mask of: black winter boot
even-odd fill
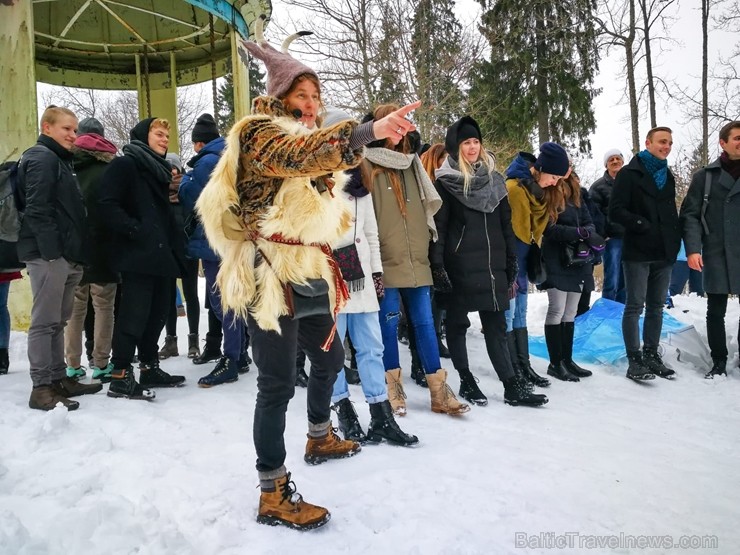
[[[504,395],[505,403],[514,406],[520,405],[537,407],[546,404],[549,400],[545,395],[532,393],[526,388],[525,381],[521,376],[516,375],[503,382],[504,386]]]
[[[112,380],[108,391],[107,396],[115,398],[124,398],[138,400],[146,400],[150,401],[154,399],[156,395],[154,391],[142,387],[135,379],[132,366],[121,369],[115,369],[111,374]]]
[[[297,367],[295,386],[303,388],[307,388],[308,384],[309,377],[305,372],[304,368],[300,367],[298,369]]]
[[[722,375],[727,376],[726,365],[726,360],[722,359],[717,359],[713,361],[713,365],[711,370],[705,374],[705,379],[712,379],[716,376]]]
[[[368,440],[359,422],[357,414],[352,403],[349,398],[344,398],[331,407],[337,412],[338,420],[338,428],[342,433],[345,440],[350,440],[363,444]]]
[[[140,382],[142,386],[149,387],[178,387],[184,385],[186,378],[180,375],[171,375],[160,368],[158,360],[150,363],[141,363],[139,367],[140,373]]]
[[[415,348],[410,348],[411,360],[412,358],[411,367],[411,377],[414,382],[421,387],[428,388],[427,380],[426,379],[426,375],[422,367],[420,358],[418,352]]]
[[[458,369],[458,371],[460,378],[460,383],[459,396],[472,403],[479,406],[485,406],[489,403],[487,397],[482,393],[477,384],[478,380],[471,372],[468,368]]]
[[[638,381],[645,380],[651,380],[655,378],[655,376],[645,364],[644,365],[642,354],[639,350],[634,352],[628,352],[627,356],[629,363],[628,369],[626,375],[627,378]]]
[[[675,371],[665,366],[657,350],[658,349],[643,348],[643,363],[652,373],[659,377],[666,379],[674,379],[676,374]]]
[[[577,365],[572,359],[574,332],[575,325],[574,322],[561,322],[562,346],[562,363],[571,375],[581,378],[592,376],[592,372]]]
[[[192,360],[194,364],[199,365],[219,360],[223,356],[220,348],[221,342],[221,337],[209,334],[206,334],[205,347],[199,356],[194,357]]]
[[[7,348],[2,348],[4,349],[0,349],[0,375],[8,373],[9,369],[9,354]]]
[[[510,333],[513,333],[515,340],[518,366],[523,377],[530,383],[538,387],[549,387],[550,381],[546,378],[537,374],[530,364],[528,345],[528,332],[527,328],[516,328]]]
[[[238,366],[230,358],[223,356],[217,363],[213,370],[207,375],[199,379],[198,383],[199,387],[208,388],[222,384],[236,382],[239,378]]]
[[[367,441],[373,443],[379,443],[384,440],[391,444],[401,446],[411,446],[418,443],[418,436],[407,434],[401,430],[394,418],[392,408],[389,401],[385,401],[370,404],[371,421],[369,427],[367,437]]]
[[[188,334],[188,355],[187,353],[188,358],[194,358],[200,355],[199,341],[199,337],[197,333],[192,334]]]
[[[554,325],[545,325],[544,328],[547,347],[550,360],[550,364],[548,367],[547,374],[552,376],[559,380],[575,382],[581,381],[578,377],[570,373],[563,363],[562,358],[562,328],[560,323]]]

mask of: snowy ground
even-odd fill
[[[331,508],[333,520],[321,530],[303,533],[255,524],[258,494],[250,427],[256,391],[254,370],[234,384],[203,390],[195,384],[204,371],[183,356],[163,362],[164,369],[187,375],[187,387],[158,391],[155,403],[108,399],[104,393],[80,398],[81,408],[71,414],[60,408],[48,413],[27,409],[30,384],[24,334],[12,333],[10,375],[0,377],[0,554],[273,554],[388,553],[411,554],[605,553],[738,553],[740,492],[738,436],[740,385],[736,348],[738,302],[732,300],[727,320],[733,346],[730,378],[706,381],[702,370],[679,363],[670,351],[665,358],[678,372],[677,380],[637,384],[625,379],[623,367],[591,367],[596,375],[577,384],[555,382],[547,391],[551,403],[537,410],[504,405],[502,388],[489,367],[477,321],[469,333],[471,361],[491,404],[458,419],[430,413],[428,392],[407,381],[409,413],[400,425],[421,438],[418,449],[368,446],[356,457],[309,468],[302,460],[305,438],[305,390],[298,390],[290,406],[287,431],[288,467],[305,499]],[[705,338],[704,300],[679,296],[673,315],[692,323]],[[530,296],[530,331],[540,334],[547,298],[541,294]],[[713,536],[714,549],[679,549],[670,547],[684,535]],[[359,386],[350,386],[362,423],[370,419]],[[180,350],[186,348],[186,321],[180,317]],[[546,361],[533,358],[536,369],[545,371]],[[452,374],[450,381],[456,391],[459,379]],[[408,351],[401,349],[408,370]]]

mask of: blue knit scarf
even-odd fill
[[[656,157],[646,150],[643,150],[637,155],[650,174],[651,174],[657,186],[658,190],[662,190],[666,184],[667,178],[667,160],[662,160]]]

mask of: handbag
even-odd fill
[[[356,203],[355,216],[355,228],[353,242],[346,246],[332,251],[333,256],[337,263],[341,271],[342,276],[351,291],[360,291],[364,288],[365,274],[364,274],[356,245],[357,229],[357,199],[355,199]]]
[[[582,239],[564,244],[561,252],[562,258],[563,266],[567,268],[574,268],[584,266],[588,264],[593,264],[595,257],[593,252],[588,244]]]
[[[546,281],[547,277],[547,274],[544,262],[542,258],[542,252],[540,247],[533,239],[532,241],[527,255],[526,264],[527,276],[529,281],[535,285],[539,285]]]
[[[304,283],[286,282],[283,287],[285,299],[289,314],[292,319],[296,320],[307,317],[324,314],[330,314],[329,291],[329,284],[324,278],[310,278]]]

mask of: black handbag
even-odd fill
[[[287,307],[289,312],[289,316],[294,320],[317,315],[326,314],[330,314],[329,289],[329,284],[324,278],[309,278],[305,284],[290,282],[284,283],[284,294]]]
[[[357,218],[357,200],[356,199],[355,220],[355,229],[353,242],[345,247],[333,250],[333,256],[341,271],[343,279],[347,284],[350,291],[360,291],[364,289],[365,275],[363,271],[356,244]]]
[[[535,285],[539,285],[546,281],[547,277],[547,274],[544,262],[542,258],[542,252],[540,246],[533,240],[530,245],[526,260],[527,276],[529,281]]]
[[[593,264],[595,257],[593,252],[588,244],[582,239],[567,243],[563,243],[563,247],[561,253],[562,262],[564,267],[569,268],[575,268],[591,264]]]

